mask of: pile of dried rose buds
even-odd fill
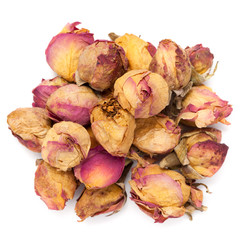
[[[168,218],[177,218],[186,214],[191,215],[194,210],[204,211],[206,207],[202,205],[204,193],[198,188],[200,179],[213,176],[221,167],[225,159],[228,149],[227,145],[221,143],[221,131],[209,126],[219,122],[230,125],[226,118],[232,111],[232,107],[202,82],[211,78],[216,70],[217,65],[212,72],[213,56],[209,49],[199,44],[193,47],[182,48],[170,39],[160,41],[157,49],[150,43],[132,34],[118,35],[109,33],[110,40],[94,40],[93,34],[86,29],[78,29],[79,21],[65,26],[61,32],[52,38],[45,52],[47,62],[57,76],[52,79],[42,81],[33,91],[33,108],[19,108],[9,114],[7,120],[10,129],[19,142],[32,151],[41,153],[42,159],[36,161],[37,165],[34,183],[36,194],[40,196],[49,209],[63,210],[67,200],[72,199],[78,186],[83,184],[84,188],[76,203],[75,210],[81,221],[90,216],[119,211],[124,205],[127,198],[124,181],[131,168],[130,198],[145,213],[161,224]],[[134,160],[137,164],[131,169]]]

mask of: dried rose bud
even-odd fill
[[[176,126],[175,122],[165,115],[161,114],[161,115],[154,116],[150,118],[144,119],[136,119],[136,126],[133,144],[142,151],[151,155],[154,154],[163,154],[168,152],[172,150],[178,143],[180,138],[181,132],[180,127]]]
[[[114,84],[115,80],[121,76],[127,71],[128,65],[128,61],[125,55],[124,49],[113,42],[103,40],[99,41],[99,39],[89,46],[85,48],[83,52],[80,54],[78,68],[78,76],[83,82],[88,82],[93,89],[101,91],[105,90],[109,88]]]
[[[135,124],[135,120],[131,114],[127,111],[122,108],[115,98],[111,98],[103,101],[96,106],[92,111],[91,116],[92,130],[97,140],[111,155],[116,156],[126,156],[133,141],[134,136]]]
[[[203,85],[199,86],[196,86],[191,89],[183,100],[182,103],[183,108],[177,118],[177,122],[181,121],[185,124],[192,126],[195,126],[199,128],[206,127],[212,124],[219,122],[228,125],[230,124],[225,118],[231,114],[232,110],[232,106],[228,104],[228,102],[221,99],[209,88]]]
[[[111,155],[105,150],[101,146],[97,146],[96,148],[90,150],[88,155],[86,159],[85,159],[78,165],[74,169],[74,173],[76,178],[85,185],[86,188],[91,189],[103,188],[116,183],[121,176],[125,165],[125,161],[123,157],[115,157]]]
[[[185,179],[180,173],[170,170],[161,169],[158,165],[152,164],[147,164],[144,168],[138,165],[133,169],[132,174],[132,178],[129,182],[131,187],[131,198],[138,206],[142,211],[151,217],[157,222],[161,223],[170,218],[177,218],[183,216],[185,213],[185,209],[184,204],[189,200],[190,194],[190,187],[185,183]]]
[[[152,60],[149,67],[150,71],[160,74],[167,82],[171,90],[178,90],[184,87],[189,83],[191,76],[191,65],[188,56],[184,50],[174,42],[168,39],[160,41],[157,51]]]
[[[192,74],[191,79],[195,85],[199,85],[213,76],[217,68],[217,63],[214,69],[213,73],[210,73],[212,67],[214,55],[211,53],[209,48],[206,48],[201,45],[203,44],[198,44],[193,47],[187,47],[185,50],[189,57],[192,67]]]
[[[127,34],[127,33],[115,39],[115,42],[123,48],[129,61],[129,70],[148,69],[153,56],[156,52],[156,48],[150,43],[146,42],[142,39],[132,34]]]
[[[88,217],[93,217],[97,215],[102,214],[113,212],[113,213],[117,212],[122,208],[126,201],[126,193],[124,188],[123,185],[118,184],[114,184],[105,188],[99,189],[85,189],[80,196],[76,204],[75,209],[77,216],[81,218],[81,221],[83,221]]]
[[[209,48],[206,48],[201,45],[203,44],[198,44],[193,47],[187,47],[185,50],[187,53],[189,57],[191,63],[195,70],[200,74],[202,74],[209,70],[212,67],[214,55],[211,53]]]
[[[74,175],[72,171],[64,172],[60,171],[52,167],[47,163],[42,160],[39,164],[37,169],[35,173],[34,187],[35,187],[36,194],[40,196],[45,203],[49,209],[56,210],[60,210],[64,209],[66,201],[73,198],[77,185]]]
[[[127,199],[127,195],[125,190],[125,186],[124,182],[129,171],[133,163],[131,160],[127,159],[126,158],[124,170],[118,182],[107,187],[99,189],[85,189],[80,196],[76,204],[75,209],[76,213],[81,219],[81,221],[85,220],[88,217],[93,217],[100,214],[103,214],[112,212],[111,215],[115,213],[119,212],[124,205]]]
[[[32,107],[38,107],[45,108],[47,100],[52,93],[62,86],[67,85],[68,83],[67,81],[60,77],[55,77],[55,78],[48,80],[42,79],[42,81],[37,87],[33,89],[32,93],[34,94],[33,99],[34,101],[32,105],[34,106]]]
[[[174,150],[179,160],[182,165],[181,170],[184,176],[190,179],[201,179],[205,177],[210,177],[214,175],[221,167],[225,159],[228,150],[228,146],[220,143],[221,139],[221,131],[216,129],[210,128],[205,129],[201,129],[185,133],[182,135],[181,140],[178,146],[176,146]]]
[[[130,112],[136,118],[147,118],[155,115],[162,111],[168,104],[170,99],[170,95],[168,86],[165,80],[159,75],[151,72],[147,70],[133,70],[128,72],[121,77],[115,82],[114,89],[114,95],[122,107]]]
[[[67,170],[72,168],[79,164],[81,161],[87,157],[91,144],[89,135],[86,129],[79,124],[71,122],[62,121],[62,122],[54,124],[52,128],[48,132],[43,142],[42,149],[42,156],[43,160],[47,162],[52,166],[57,168],[63,171],[67,171]]]
[[[74,82],[74,76],[77,69],[78,62],[80,53],[82,52],[84,48],[94,42],[93,34],[89,33],[89,30],[85,29],[78,29],[76,26],[81,22],[74,22],[66,25],[60,33],[53,37],[48,46],[45,52],[47,61],[52,70],[65,79],[70,82]]]
[[[45,109],[39,108],[19,108],[12,112],[7,116],[7,122],[12,133],[17,138],[19,142],[29,149],[35,152],[41,152],[42,143],[48,131],[51,127],[51,120],[47,117],[47,113]]]
[[[92,90],[92,89],[86,86],[80,86],[80,87],[75,84],[69,84],[56,90],[49,98],[46,105],[50,118],[56,122],[63,121],[70,121],[78,123],[82,125],[88,124],[90,120],[90,110],[98,103],[99,99],[96,95]]]

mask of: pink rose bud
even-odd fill
[[[133,70],[128,72],[121,77],[115,82],[114,89],[114,97],[116,97],[122,108],[127,110],[136,118],[147,118],[156,115],[160,112],[169,104],[170,98],[170,94],[168,86],[166,82],[159,74],[153,73],[147,70]]]
[[[156,52],[156,48],[150,43],[145,41],[139,37],[136,36],[132,34],[127,34],[127,33],[122,36],[121,36],[114,40],[117,44],[123,48],[129,61],[129,70],[148,69],[153,56]]]
[[[37,169],[35,173],[34,187],[35,187],[36,194],[40,196],[45,203],[49,209],[56,210],[60,210],[64,209],[66,201],[73,198],[77,185],[74,175],[72,171],[64,172],[60,171],[52,167],[47,163],[42,160],[39,164]]]
[[[193,179],[201,179],[205,177],[210,177],[214,175],[221,167],[226,157],[228,150],[228,146],[220,143],[221,137],[221,133],[219,130],[211,128],[207,128],[205,129],[201,129],[190,132],[185,133],[181,136],[181,140],[178,146],[176,146],[174,150],[178,158],[182,165],[181,170],[183,174],[186,178]]]
[[[128,61],[125,55],[124,49],[113,42],[102,40],[97,40],[92,44],[84,49],[79,58],[78,71],[78,76],[83,82],[88,82],[93,89],[101,91],[105,90],[109,88],[114,84],[115,80],[121,76],[127,71],[128,65]]]
[[[198,127],[199,128],[206,127],[212,124],[219,122],[228,125],[230,124],[225,118],[229,116],[233,110],[231,105],[228,104],[228,102],[221,99],[209,88],[203,85],[199,86],[196,86],[191,89],[183,100],[182,103],[183,108],[177,118],[178,123],[180,120],[185,124]]]
[[[53,37],[48,46],[45,52],[47,61],[52,70],[65,79],[70,82],[75,82],[75,73],[77,69],[79,57],[84,48],[94,42],[93,35],[86,29],[78,29],[76,26],[81,22],[74,22],[74,23],[66,25],[60,33]]]
[[[105,150],[100,146],[98,146],[90,150],[88,155],[86,159],[85,159],[78,165],[74,169],[74,173],[76,178],[80,180],[80,182],[84,183],[85,187],[89,189],[98,188],[103,188],[115,183],[116,183],[121,176],[125,165],[125,161],[123,157],[115,157],[111,155]]]
[[[186,86],[189,82],[191,77],[191,65],[188,56],[184,50],[174,42],[168,39],[160,41],[157,51],[152,60],[149,67],[150,71],[160,74],[164,78],[168,84],[171,90],[177,90],[181,89]]]
[[[178,144],[181,135],[181,131],[180,127],[176,126],[175,122],[168,117],[160,113],[159,115],[144,119],[140,118],[141,119],[136,119],[136,126],[133,144],[140,150],[151,155],[156,154],[164,154],[171,151]]]
[[[7,116],[7,122],[12,133],[18,140],[19,142],[32,151],[37,152],[41,152],[43,141],[48,131],[51,127],[51,120],[48,118],[46,110],[41,108],[35,107],[37,108],[19,108],[12,112]]]
[[[92,108],[97,105],[99,99],[96,95],[92,90],[92,89],[86,86],[80,86],[80,87],[75,84],[68,84],[68,85],[61,87],[51,94],[47,102],[46,107],[48,111],[49,116],[52,120],[56,122],[65,121],[70,121],[78,123],[82,125],[88,124],[90,120],[90,112]]]
[[[47,100],[52,93],[62,86],[67,85],[68,83],[67,81],[60,77],[55,77],[55,78],[48,80],[43,79],[41,83],[35,88],[33,89],[32,93],[34,94],[33,99],[34,101],[32,105],[35,107],[45,108]]]
[[[59,169],[63,171],[66,171],[78,165],[81,161],[87,157],[90,147],[91,143],[89,134],[85,128],[79,124],[71,122],[62,121],[53,125],[53,126],[48,132],[43,142],[42,148],[42,152],[41,152],[43,160],[50,164],[51,166]]]
[[[138,206],[142,211],[151,217],[157,222],[161,223],[170,218],[177,218],[183,216],[185,213],[185,209],[184,204],[189,200],[190,196],[190,187],[185,182],[185,178],[179,173],[171,170],[167,170],[161,169],[158,165],[152,164],[147,164],[146,166],[142,167],[138,165],[132,171],[132,178],[129,182],[131,187],[131,198]]]

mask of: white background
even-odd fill
[[[239,173],[240,169],[239,148],[239,127],[240,115],[239,86],[240,54],[239,47],[240,43],[239,28],[240,19],[238,1],[229,0],[225,1],[183,1],[151,1],[122,1],[74,1],[70,0],[62,1],[12,1],[1,1],[0,8],[1,27],[0,48],[0,74],[1,80],[0,107],[0,168],[0,215],[2,220],[0,234],[0,239],[130,239],[215,239],[233,236],[233,239],[239,239]],[[119,34],[133,33],[152,43],[157,46],[159,41],[165,38],[170,38],[184,48],[200,43],[210,48],[219,64],[218,69],[214,77],[207,83],[222,99],[227,100],[233,105],[234,111],[228,119],[232,124],[229,126],[217,125],[223,132],[223,140],[230,148],[224,165],[216,175],[204,181],[209,187],[213,194],[204,193],[204,203],[209,209],[205,212],[194,212],[193,221],[189,221],[187,216],[177,219],[169,219],[164,224],[153,223],[153,219],[142,213],[130,199],[119,213],[110,217],[100,216],[88,219],[81,223],[77,222],[78,218],[74,211],[75,202],[81,192],[77,191],[74,200],[69,201],[63,211],[50,211],[35,193],[34,188],[35,159],[39,158],[40,154],[32,153],[20,144],[11,134],[6,122],[7,114],[19,107],[30,107],[32,102],[32,89],[39,84],[42,78],[48,79],[54,76],[45,59],[45,50],[51,38],[59,32],[67,22],[81,21],[83,26],[95,34],[95,39],[106,39],[109,32],[114,31]],[[129,184],[126,190],[129,194]]]

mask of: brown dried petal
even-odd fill
[[[108,187],[100,189],[85,189],[78,200],[75,207],[75,211],[77,215],[81,218],[81,221],[85,220],[88,217],[106,213],[111,212],[119,211],[122,207],[126,201],[126,197],[125,190],[117,184],[113,184]]]
[[[43,161],[38,162],[38,167],[35,174],[34,186],[35,188],[36,194],[40,196],[45,203],[49,209],[58,210],[62,210],[65,206],[66,201],[73,198],[77,185],[74,175],[72,171],[67,172],[63,172],[56,169],[52,167],[47,163]]]
[[[44,138],[51,127],[51,120],[47,116],[46,110],[41,108],[36,107],[34,108],[19,108],[12,112],[8,115],[7,120],[9,127],[13,135],[18,139],[20,143],[27,147],[29,149],[35,152],[41,152],[42,143]]]

